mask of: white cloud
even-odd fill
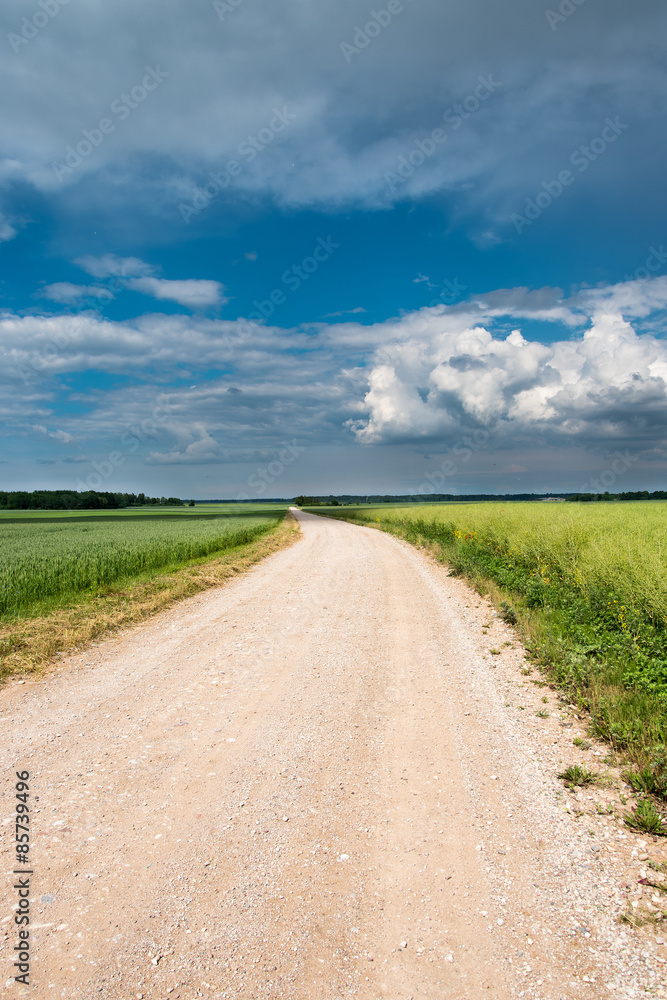
[[[118,277],[127,278],[152,275],[156,270],[153,266],[135,257],[121,257],[111,253],[98,256],[86,255],[76,259],[75,263],[90,275],[99,279],[110,277]]]
[[[88,255],[77,259],[74,263],[96,278],[116,278],[117,288],[127,288],[163,301],[174,301],[189,308],[198,309],[225,304],[228,300],[223,296],[224,286],[217,281],[196,279],[171,280],[155,277],[156,267],[135,257],[119,257],[113,253],[99,256]],[[72,302],[86,295],[97,295],[101,298],[114,298],[110,291],[101,289],[96,294],[93,286],[84,287],[66,283],[58,283],[47,287],[53,293],[47,296],[62,302]]]
[[[162,392],[169,398],[168,416],[146,435],[158,438],[150,462],[157,465],[219,462],[232,447],[271,448],[284,437],[286,425],[298,439],[343,446],[353,438],[363,445],[404,443],[433,450],[449,450],[468,432],[483,428],[498,448],[517,451],[516,464],[526,466],[522,451],[550,447],[603,451],[612,441],[645,456],[664,457],[667,416],[667,341],[648,331],[656,316],[650,309],[662,300],[662,279],[596,289],[587,316],[583,304],[591,289],[567,297],[560,293],[507,289],[490,299],[486,314],[479,301],[423,310],[369,326],[352,320],[302,329],[282,329],[194,316],[153,314],[117,323],[89,313],[54,316],[0,314],[4,418],[9,434],[57,424],[63,432],[93,442],[142,424]],[[58,400],[70,374],[84,371],[133,376],[129,384],[121,377],[116,387],[68,394],[78,412],[58,411]],[[521,333],[521,318],[531,319],[551,302],[562,317],[552,343],[533,342]],[[160,387],[134,384],[139,371]],[[619,302],[642,321],[624,317]],[[507,334],[507,308],[515,331]],[[210,378],[212,369],[226,374]]]
[[[79,302],[85,298],[93,298],[110,300],[114,298],[113,293],[107,288],[91,285],[86,286],[65,282],[58,282],[45,286],[40,295],[53,301],[64,304],[70,304]]]
[[[494,443],[513,447],[536,438],[551,444],[568,441],[590,446],[609,441],[632,441],[635,448],[664,446],[663,426],[667,418],[667,343],[649,334],[638,334],[619,313],[602,312],[593,317],[585,333],[549,344],[529,342],[517,330],[502,339],[480,325],[461,329],[460,318],[446,313],[426,316],[420,333],[408,328],[406,335],[378,352],[377,362],[371,369],[364,404],[366,415],[351,424],[360,442],[375,443],[440,439],[454,444],[464,431],[479,428],[493,434]]]
[[[335,318],[347,315],[354,315],[366,313],[368,311],[363,307],[359,306],[351,309],[337,311],[325,314],[323,318]]]
[[[5,216],[0,213],[0,243],[11,241],[17,234],[16,228],[9,223]]]
[[[577,305],[589,314],[603,310],[620,313],[629,318],[643,318],[655,311],[665,309],[667,305],[667,276],[663,275],[648,280],[640,279],[619,283],[615,285],[581,290],[575,298]],[[663,265],[667,258],[663,258]]]
[[[190,308],[196,309],[223,304],[228,301],[223,295],[223,286],[218,281],[189,279],[183,280],[169,280],[152,277],[131,278],[127,283],[127,287],[160,300],[172,300]]]
[[[68,444],[75,440],[75,436],[60,429],[51,432],[45,425],[32,425],[32,430],[40,434],[65,444]]]
[[[183,464],[208,464],[212,462],[220,461],[223,456],[219,444],[208,432],[202,423],[196,423],[193,427],[194,431],[198,433],[199,437],[180,450],[175,448],[165,453],[155,451],[151,452],[147,459],[148,464],[178,465]]]

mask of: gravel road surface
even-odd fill
[[[420,551],[377,530],[298,512],[300,540],[225,586],[187,600],[143,624],[65,659],[44,679],[10,682],[0,693],[0,744],[6,782],[3,852],[8,898],[1,927],[6,994],[42,998],[240,998],[438,1000],[664,997],[665,948],[655,930],[635,932],[616,918],[643,890],[637,881],[660,846],[634,835],[592,801],[603,793],[567,793],[555,776],[564,765],[583,759],[601,765],[603,750],[573,751],[573,735],[584,735],[583,724],[525,674],[525,654],[513,633],[479,596]],[[10,982],[16,933],[12,918],[13,773],[26,768],[32,774],[31,991]]]

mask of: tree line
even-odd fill
[[[144,494],[104,492],[92,491],[81,492],[70,490],[37,490],[32,492],[24,491],[0,492],[0,510],[91,510],[119,509],[142,506],[185,506],[185,501],[175,497],[149,497]],[[194,506],[194,501],[190,501],[190,506]]]
[[[578,502],[603,501],[628,501],[651,500],[663,500],[667,499],[667,491],[654,491],[650,493],[647,491],[628,491],[614,494],[608,492],[602,493],[583,493],[568,495],[566,500]]]

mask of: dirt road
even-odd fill
[[[534,714],[546,692],[522,677],[523,654],[511,632],[472,591],[422,554],[381,532],[298,512],[303,537],[225,587],[190,599],[144,624],[63,662],[59,670],[42,681],[12,682],[0,694],[2,759],[8,788],[23,767],[33,774],[32,998],[192,998],[197,996],[310,1000],[341,998],[590,998],[659,995],[663,948],[615,922],[644,846],[606,816],[576,817],[555,774],[571,757],[573,728],[563,728],[552,694],[546,721]],[[3,985],[12,975],[13,922],[4,916]],[[9,797],[3,812],[5,873],[13,868]],[[23,995],[23,988],[11,983],[7,995]]]

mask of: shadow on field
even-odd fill
[[[8,524],[48,524],[52,526],[61,521],[63,526],[77,523],[110,522],[116,522],[120,519],[130,519],[144,522],[152,521],[182,520],[186,518],[197,521],[232,520],[237,518],[250,519],[263,519],[274,514],[283,513],[283,509],[277,510],[247,511],[196,514],[184,511],[180,513],[159,513],[129,512],[118,510],[112,513],[84,515],[80,514],[68,516],[68,512],[59,510],[45,516],[29,517],[12,517],[0,516],[0,526]],[[30,510],[25,512],[30,515]]]

